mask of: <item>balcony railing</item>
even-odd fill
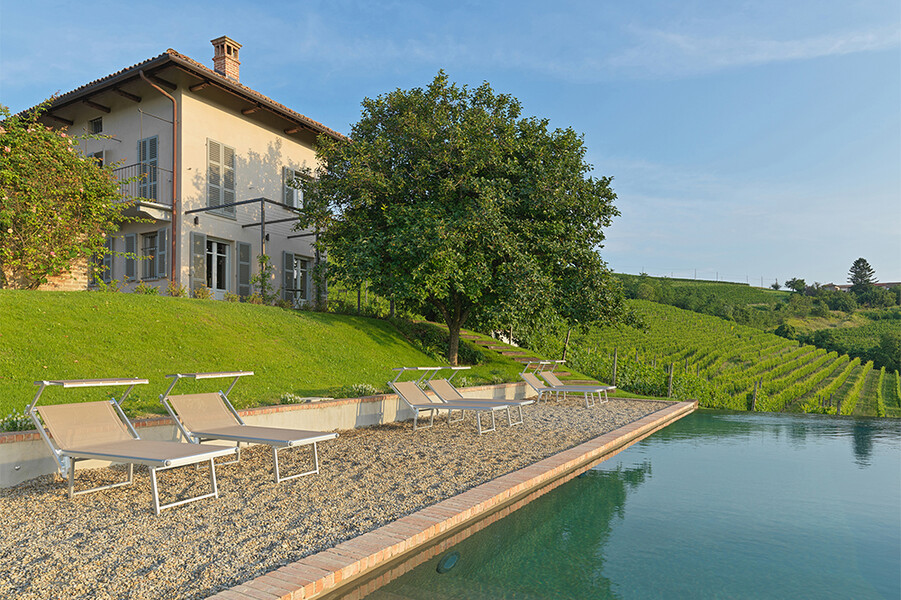
[[[138,163],[117,168],[113,171],[114,177],[120,181],[120,191],[123,196],[123,201],[130,201],[135,200],[151,202],[172,207],[171,188],[172,174],[171,170],[145,163]]]

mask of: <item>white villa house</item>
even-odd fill
[[[94,133],[109,137],[83,141],[80,150],[106,164],[117,164],[116,173],[120,179],[138,178],[123,187],[124,195],[139,199],[129,213],[141,218],[143,222],[126,224],[107,241],[112,251],[132,253],[139,259],[113,255],[106,258],[102,278],[127,282],[122,289],[133,289],[138,282],[162,288],[162,294],[171,283],[194,290],[206,285],[219,300],[228,292],[247,297],[252,291],[251,278],[259,272],[258,255],[268,254],[277,274],[272,286],[296,306],[312,300],[313,233],[293,231],[297,214],[290,208],[303,205],[302,193],[288,185],[303,167],[314,167],[316,137],[321,134],[344,140],[341,134],[239,83],[239,52],[241,45],[224,36],[214,40],[213,70],[172,49],[55,98],[43,119],[47,125],[65,126],[73,133]],[[48,287],[58,289],[87,289],[92,283],[85,269],[54,281]]]

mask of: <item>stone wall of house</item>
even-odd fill
[[[69,272],[50,278],[46,284],[42,284],[38,289],[44,291],[83,291],[88,289],[88,260],[83,258],[75,261],[72,268]]]

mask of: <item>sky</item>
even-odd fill
[[[142,7],[126,2],[60,2],[0,0],[0,103],[16,112],[172,48],[212,67],[212,39],[225,34],[241,44],[241,82],[283,104],[345,134],[361,116],[361,101],[395,90],[426,86],[442,68],[453,82],[474,87],[488,81],[494,90],[519,98],[525,115],[550,119],[551,128],[571,128],[583,135],[594,176],[612,176],[620,215],[607,230],[601,255],[616,272],[742,282],[765,286],[794,277],[822,283],[844,283],[854,259],[866,257],[881,282],[901,282],[901,4],[897,0],[631,1],[481,2],[327,1],[249,3],[228,0],[173,3],[161,0]]]

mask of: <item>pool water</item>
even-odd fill
[[[493,524],[366,597],[370,600],[519,599],[686,598],[901,599],[901,424],[896,420],[858,419],[702,411],[691,414]],[[438,573],[439,561],[452,552],[459,555],[452,569]]]

